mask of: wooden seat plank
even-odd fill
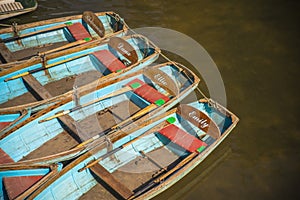
[[[53,97],[52,96],[34,77],[30,74],[22,77],[25,82],[26,82],[36,95],[38,95],[41,99],[45,99]],[[76,140],[80,140],[78,136],[78,128],[75,121],[72,117],[68,115],[65,115],[58,118],[72,133],[76,134]]]
[[[5,43],[1,42],[0,43],[0,53],[3,58],[8,64],[8,62],[12,62],[15,61],[15,57],[9,50],[6,46]]]
[[[77,126],[76,127],[76,123],[75,121],[72,117],[68,115],[63,115],[65,116],[62,116],[58,118],[69,130],[66,130],[69,132],[70,131],[72,132],[71,135],[74,134],[76,135],[73,135],[74,139],[78,141],[79,142],[81,142],[81,139],[79,135],[80,131],[81,130],[77,130],[81,127]]]
[[[30,74],[27,75],[22,77],[23,79],[35,93],[37,95],[42,99],[47,99],[52,97],[52,96],[38,81]]]
[[[95,175],[96,175],[107,184],[116,192],[125,199],[127,199],[134,194],[134,193],[123,184],[116,179],[103,167],[99,164],[95,164],[90,168]]]

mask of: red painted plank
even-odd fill
[[[155,103],[157,100],[162,99],[166,102],[169,101],[169,97],[161,93],[149,85],[145,83],[139,79],[135,79],[127,84],[130,86],[135,83],[139,83],[141,85],[133,90],[136,94],[140,96],[146,100],[151,103]]]
[[[157,100],[162,99],[166,102],[170,99],[169,98],[163,94],[159,92],[155,89],[147,84],[145,84],[135,90],[133,91],[137,94],[143,98],[151,103],[155,103]]]
[[[1,130],[9,125],[11,122],[0,122],[0,130]]]
[[[190,134],[181,129],[175,125],[173,124],[171,124],[167,126],[159,131],[159,133],[163,135],[173,142],[174,143],[182,147],[190,152],[199,152],[197,151],[200,147],[205,146],[203,147],[207,146],[207,144]]]
[[[106,67],[112,72],[117,72],[119,70],[126,68],[126,66],[117,58],[109,51],[107,50],[99,50],[101,51],[94,52],[93,55]]]
[[[44,177],[42,176],[19,176],[17,177],[4,177],[3,180],[3,184],[9,198],[10,199],[14,199],[18,196],[24,192],[33,185],[41,179]]]
[[[0,148],[0,164],[2,164],[14,162],[14,160]]]
[[[77,40],[82,40],[86,38],[90,38],[91,36],[85,28],[81,23],[78,22],[71,25],[66,26],[71,33],[73,37]]]

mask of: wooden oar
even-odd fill
[[[122,126],[127,125],[127,124],[132,122],[132,121],[137,119],[142,116],[158,107],[159,106],[155,104],[151,104],[149,105],[138,112],[131,117],[127,119],[112,127],[111,130],[118,129],[116,128],[121,128]]]
[[[13,41],[19,39],[20,39],[31,36],[41,33],[50,31],[63,28],[69,25],[67,24],[61,24],[47,28],[45,28],[45,29],[32,32],[20,35],[15,36],[13,37],[2,39],[0,41],[3,42],[8,42]]]
[[[70,58],[60,61],[44,66],[46,67],[41,67],[36,69],[30,70],[26,72],[20,74],[6,79],[3,81],[7,82],[7,81],[16,79],[27,75],[30,74],[40,71],[56,66],[60,64],[61,64],[80,58],[88,55],[91,53],[86,53],[84,54],[83,54]]]
[[[173,168],[168,171],[164,174],[154,180],[147,185],[141,190],[140,190],[134,194],[134,195],[129,198],[129,200],[133,199],[146,191],[156,185],[160,183],[166,178],[182,167],[189,162],[199,154],[195,152],[194,152],[185,158]]]
[[[76,146],[76,148],[79,148],[89,143],[90,143],[104,135],[105,135],[110,132],[117,131],[115,130],[120,129],[125,126],[132,122],[134,120],[136,120],[145,114],[151,111],[156,108],[157,108],[157,105],[153,104],[150,104],[150,105],[146,107],[131,117],[110,128],[109,128],[95,136],[87,140]]]
[[[128,86],[126,86],[114,92],[99,98],[92,101],[86,103],[80,106],[72,108],[68,110],[66,110],[59,112],[54,115],[39,121],[39,123],[40,123],[51,120],[55,118],[57,118],[63,116],[72,112],[88,106],[105,99],[115,96],[119,95],[132,90],[132,88]]]
[[[92,40],[92,38],[87,38],[73,42],[67,44],[54,49],[49,50],[44,52],[38,53],[38,56],[46,56],[44,55],[52,53],[54,52],[63,50],[69,48],[79,45],[80,45]]]
[[[137,140],[143,137],[156,131],[160,129],[166,125],[166,121],[162,122],[153,128],[143,133],[139,136],[122,145],[121,146],[114,149],[101,156],[97,159],[89,163],[84,167],[78,170],[78,172],[84,171],[84,170],[89,168],[96,164],[102,160],[108,157],[121,150],[127,146],[131,144]],[[136,130],[131,130],[131,132],[134,132]],[[129,133],[125,134],[128,135]]]
[[[75,147],[77,148],[81,147],[99,138],[104,135],[105,135],[110,132],[114,131],[118,129],[120,129],[130,123],[134,120],[135,120],[147,113],[156,108],[158,107],[154,104],[150,104],[150,105],[146,107],[131,117],[110,128],[109,128],[95,136],[85,141],[77,146]]]

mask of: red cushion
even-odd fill
[[[203,147],[207,146],[207,144],[190,134],[181,129],[175,125],[174,124],[170,124],[159,131],[159,133],[163,135],[174,143],[182,147],[190,152],[199,152],[197,151],[200,147],[205,146]]]
[[[126,66],[117,58],[109,51],[107,50],[101,50],[93,53],[94,56],[105,66],[112,72],[115,72],[122,69],[126,68]]]
[[[147,101],[151,103],[155,103],[157,100],[162,99],[166,102],[169,100],[169,97],[161,93],[149,85],[145,83],[139,79],[133,79],[135,80],[128,82],[130,83],[126,84],[130,86],[135,83],[139,83],[140,85],[139,87],[135,88],[133,88],[134,93],[135,93],[146,100]]]
[[[2,164],[14,162],[14,160],[0,148],[0,164]]]
[[[16,177],[4,177],[3,180],[3,184],[8,195],[9,199],[14,199],[25,191],[41,179],[44,176],[20,176]]]
[[[77,40],[82,40],[86,38],[90,38],[91,37],[87,30],[85,28],[81,23],[78,22],[67,26],[68,29],[71,33],[73,37]]]

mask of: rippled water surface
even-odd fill
[[[298,128],[299,122],[299,72],[300,57],[299,52],[300,44],[299,33],[300,5],[298,1],[269,0],[261,1],[244,1],[238,0],[216,1],[193,0],[186,3],[182,1],[148,1],[134,0],[128,1],[74,0],[52,1],[39,0],[39,7],[35,12],[1,22],[8,23],[15,21],[20,24],[29,22],[70,15],[79,14],[87,10],[98,11],[114,11],[120,14],[132,28],[151,26],[163,27],[176,30],[189,36],[195,40],[207,50],[217,65],[225,84],[228,108],[239,116],[241,121],[231,134],[202,165],[196,168],[187,176],[173,187],[160,195],[155,199],[285,199],[299,199],[298,187],[300,168],[300,132]]]

